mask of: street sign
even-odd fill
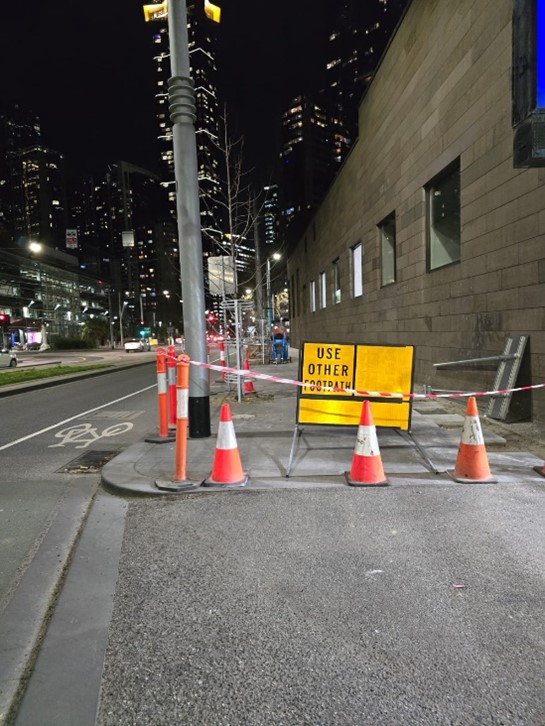
[[[78,236],[77,229],[66,229],[65,243],[67,249],[78,249]]]
[[[300,362],[300,380],[305,384],[298,390],[297,413],[297,424],[306,424],[352,426],[359,426],[363,400],[370,400],[375,426],[410,430],[412,398],[406,394],[412,393],[414,370],[414,346],[392,346],[353,344],[305,342],[302,346]],[[370,395],[349,392],[345,389],[374,393]],[[376,395],[377,393],[404,394],[391,396]]]
[[[235,295],[236,291],[235,286],[235,274],[234,261],[232,257],[224,255],[224,256],[207,257],[208,274],[209,290],[212,295],[216,295],[223,298],[226,295]]]

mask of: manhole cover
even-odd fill
[[[114,450],[100,451],[88,451],[74,459],[56,471],[61,473],[82,473],[84,474],[96,472],[98,471],[119,452],[119,448]]]

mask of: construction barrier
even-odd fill
[[[223,338],[221,338],[219,342],[220,358],[220,363],[222,368],[226,368],[225,349],[225,342]],[[222,380],[226,381],[225,375],[225,371],[223,371],[221,376]]]
[[[472,397],[478,397],[495,396],[524,391],[535,390],[545,388],[545,383],[535,384],[512,388],[483,391],[436,393],[429,392],[419,393],[408,391],[381,391],[337,385],[323,385],[320,390],[324,392],[345,393],[365,397],[387,399],[385,398],[402,399],[435,400],[446,398],[460,399]],[[308,386],[307,382],[296,379],[291,379],[252,371],[248,372],[230,367],[223,367],[213,364],[190,360],[190,365],[207,368],[227,374],[238,376],[250,376],[255,379],[297,386],[301,388]]]
[[[248,477],[243,471],[230,410],[229,404],[225,403],[221,406],[216,449],[210,477],[203,482],[203,486],[221,486],[238,487],[243,486],[247,483]]]
[[[388,482],[385,476],[377,438],[376,429],[373,422],[369,401],[364,401],[357,433],[355,448],[350,472],[344,473],[348,484],[352,486],[386,486]]]
[[[454,471],[452,475],[453,479],[458,482],[478,483],[491,482],[495,481],[490,471],[475,397],[469,397],[467,404],[466,415],[464,423]]]
[[[256,391],[251,380],[248,380],[245,376],[244,381],[244,395],[252,394],[256,394]],[[244,358],[243,368],[244,372],[250,371],[249,363],[248,358]]]
[[[186,475],[187,441],[188,416],[189,365],[189,356],[185,355],[180,355],[176,367],[177,371],[176,390],[176,434],[175,457],[175,473],[174,477],[175,481],[186,481]]]
[[[490,395],[496,392],[448,395],[410,394],[345,389],[346,394],[351,392],[371,398],[375,396],[402,398],[410,396],[421,398],[468,397],[466,412],[454,470],[447,473],[456,481],[462,483],[491,483],[496,481],[490,470],[476,402],[476,395]],[[198,487],[199,483],[186,481],[189,369],[191,364],[240,376],[305,387],[309,385],[309,381],[298,381],[250,371],[247,357],[244,362],[243,370],[191,361],[188,356],[180,356],[176,368],[176,440],[174,481],[160,487],[173,491]],[[352,486],[384,486],[389,483],[384,472],[372,410],[372,401],[363,400],[350,472],[344,472],[347,483]],[[248,475],[243,471],[229,405],[223,403],[218,428],[218,437],[211,474],[202,484],[206,486],[229,487],[243,487],[248,481]],[[159,418],[159,433],[162,438],[168,435],[167,418],[166,355],[160,347],[157,351],[157,375]],[[510,391],[544,388],[545,384],[535,384]],[[545,465],[533,469],[545,478]],[[332,389],[337,395],[341,390],[337,385]]]
[[[167,379],[168,389],[169,425],[174,428],[176,428],[176,379],[176,355],[174,346],[167,346]]]
[[[158,348],[156,352],[156,366],[157,376],[158,398],[159,437],[168,438],[168,412],[167,389],[166,356],[164,348]]]
[[[160,489],[173,492],[182,491],[198,488],[200,481],[188,481],[186,472],[187,452],[188,407],[189,373],[189,355],[180,355],[176,362],[176,431],[174,477],[172,481],[156,480],[155,485]]]

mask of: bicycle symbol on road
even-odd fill
[[[74,448],[84,448],[102,438],[106,438],[116,436],[128,432],[133,428],[133,424],[129,422],[123,422],[107,427],[100,434],[95,427],[89,423],[84,423],[64,429],[56,433],[55,437],[63,440],[59,443],[49,445],[49,448],[63,447],[67,444],[77,443],[78,445]]]

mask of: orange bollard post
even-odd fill
[[[158,397],[159,431],[159,437],[168,437],[168,414],[167,391],[166,360],[165,352],[163,348],[157,348],[157,355],[156,363],[157,375]]]
[[[176,492],[197,489],[200,485],[200,481],[191,481],[187,479],[186,467],[187,461],[188,402],[189,380],[189,363],[190,359],[188,355],[181,355],[177,357],[176,368],[176,430],[174,480],[170,481],[160,480],[155,481],[157,488],[167,491]]]
[[[166,443],[174,440],[174,434],[169,433],[168,420],[167,362],[165,348],[159,347],[156,351],[156,364],[157,378],[158,400],[158,415],[159,423],[158,432],[145,437],[145,441],[152,443]]]
[[[175,481],[186,481],[187,436],[188,410],[189,368],[189,356],[185,355],[180,355],[177,363],[176,390],[176,434],[175,457],[175,472],[174,477]]]
[[[170,428],[176,428],[177,424],[176,413],[176,406],[177,396],[176,392],[177,380],[176,367],[177,367],[175,350],[174,346],[170,345],[167,348],[167,373],[168,395],[168,405],[169,417],[168,424]]]

